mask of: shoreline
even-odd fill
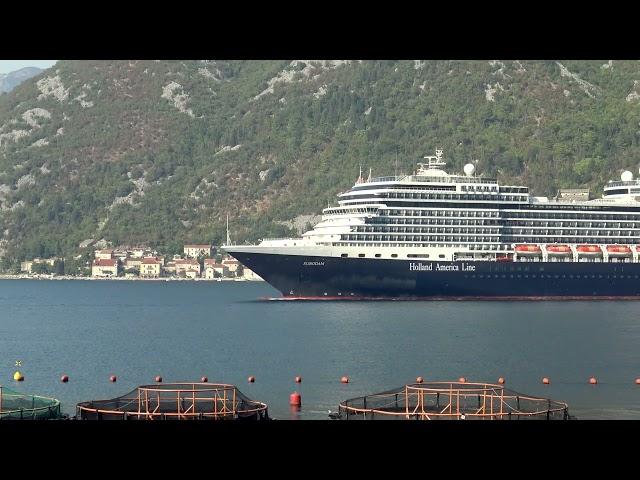
[[[188,278],[172,277],[144,278],[134,277],[136,278],[116,277],[86,277],[62,275],[39,275],[17,274],[0,274],[0,280],[76,280],[99,281],[141,281],[164,282],[180,281],[195,282],[262,282],[265,280],[252,280],[241,278],[218,278],[214,279],[198,278],[192,279]]]

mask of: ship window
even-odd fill
[[[397,258],[399,256],[396,254],[391,254],[392,259],[393,258]]]
[[[365,254],[361,254],[363,253],[359,254],[358,253],[358,257],[363,258],[361,257],[365,257]]]
[[[445,255],[443,254],[439,254],[439,258],[445,258]]]
[[[377,258],[380,258],[381,256],[381,254],[377,253],[379,254],[375,254],[376,259]]]
[[[341,253],[341,257],[345,258],[349,256],[348,255],[347,253],[343,253],[342,255]]]

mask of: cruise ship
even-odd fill
[[[264,239],[257,245],[224,245],[224,249],[280,291],[285,299],[603,299],[640,299],[640,183],[629,170],[622,173],[621,181],[611,181],[605,186],[602,198],[564,199],[531,196],[526,186],[500,185],[497,180],[477,175],[474,163],[465,165],[463,174],[447,174],[442,150],[436,150],[435,156],[425,156],[413,174],[364,179],[361,174],[350,190],[338,195],[338,205],[323,209],[322,221],[300,238]]]

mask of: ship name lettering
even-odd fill
[[[476,271],[476,266],[467,264],[463,262],[460,266],[454,263],[448,264],[435,263],[435,269],[433,268],[433,264],[424,264],[420,262],[416,263],[411,261],[409,264],[409,271],[459,271],[472,272]]]
[[[302,264],[305,266],[324,266],[324,261],[306,261]]]

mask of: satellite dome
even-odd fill
[[[631,171],[625,170],[621,175],[621,180],[626,182],[627,181],[632,181],[633,179],[633,175]]]
[[[475,171],[475,167],[474,164],[470,163],[469,163],[464,166],[464,172],[467,176],[471,176]]]

